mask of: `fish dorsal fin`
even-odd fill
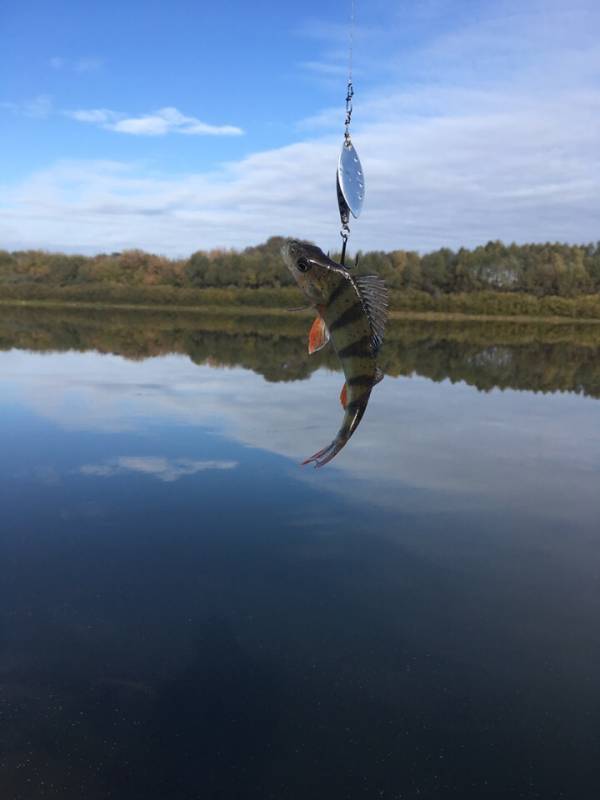
[[[383,340],[388,310],[388,290],[381,278],[375,275],[355,277],[355,283],[367,314],[372,332],[372,344],[375,354],[379,349]]]
[[[309,335],[308,353],[312,354],[322,349],[329,342],[330,336],[323,318],[318,314],[311,327]]]

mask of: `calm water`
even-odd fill
[[[524,798],[594,800],[600,795],[600,334],[596,329],[400,324],[391,329],[383,357],[387,371],[351,444],[323,471],[299,467],[298,462],[330,441],[342,420],[338,397],[342,382],[333,357],[305,356],[306,321],[123,315],[39,314],[3,310],[0,325],[0,797],[4,800],[134,800],[363,798]]]

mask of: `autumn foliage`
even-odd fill
[[[72,255],[35,250],[12,252],[0,251],[0,300],[49,300],[121,304],[200,305],[254,305],[278,307],[297,303],[298,296],[291,276],[284,266],[280,254],[282,239],[274,236],[264,244],[239,251],[220,249],[194,252],[189,258],[171,259],[135,249],[92,256]],[[408,250],[376,251],[359,254],[358,272],[379,274],[391,289],[393,309],[488,314],[600,317],[600,243],[587,245],[546,244],[504,245],[498,241],[470,250],[462,248],[456,252],[446,248],[422,255]]]

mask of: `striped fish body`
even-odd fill
[[[319,349],[330,339],[341,363],[346,379],[341,398],[345,411],[341,428],[332,443],[303,463],[314,462],[317,467],[323,466],[339,452],[353,434],[363,416],[373,387],[382,377],[377,365],[377,353],[382,341],[387,313],[387,291],[382,281],[376,276],[353,278],[345,268],[330,259],[318,248],[307,243],[291,241],[284,246],[282,253],[290,270],[318,313],[309,338],[309,353]]]
[[[351,277],[339,276],[337,286],[332,290],[328,304],[322,310],[322,316],[330,336],[332,344],[340,361],[346,379],[345,406],[345,415],[344,422],[354,430],[358,422],[351,426],[351,419],[362,404],[366,407],[371,391],[377,380],[378,375],[375,348],[373,347],[371,325],[358,289]]]

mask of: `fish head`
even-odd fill
[[[341,265],[332,260],[319,248],[311,243],[295,240],[288,240],[283,246],[281,251],[283,260],[307,298],[315,305],[326,304],[333,289],[339,281],[340,277],[349,278],[347,270]]]

